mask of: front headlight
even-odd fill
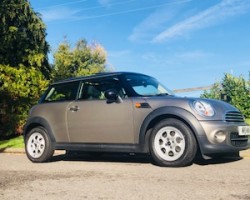
[[[197,113],[198,114],[202,116],[209,117],[210,117],[214,116],[215,112],[213,108],[210,104],[206,102],[201,100],[198,100],[193,102],[193,107],[194,109]]]

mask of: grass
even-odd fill
[[[249,126],[250,124],[250,118],[248,119],[246,119],[246,122]]]
[[[18,136],[20,137],[13,138],[9,140],[6,140],[0,141],[0,149],[13,148],[24,148],[24,145],[23,136]]]

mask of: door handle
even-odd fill
[[[74,107],[70,107],[69,110],[73,112],[75,112],[81,109],[77,106],[72,106]]]

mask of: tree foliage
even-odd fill
[[[0,3],[0,70],[0,130],[3,131],[4,135],[0,135],[0,137],[12,136],[15,133],[21,133],[24,122],[31,106],[35,104],[48,83],[47,78],[48,80],[51,71],[48,61],[49,46],[45,39],[46,35],[46,28],[39,15],[33,11],[28,0],[1,0]]]
[[[222,89],[221,91],[221,86],[220,82],[215,82],[217,83],[214,83],[211,89],[210,90],[210,91],[205,90],[203,94],[200,96],[203,98],[208,98],[217,99],[221,99]]]
[[[12,135],[14,131],[20,134],[22,131],[22,127],[27,117],[28,111],[33,104],[37,103],[37,101],[46,88],[49,82],[46,80],[41,72],[32,67],[28,69],[25,66],[21,65],[15,68],[8,66],[4,65],[0,65],[0,101],[1,109],[4,110],[2,122],[5,126],[2,128],[7,137],[8,135]]]
[[[211,90],[209,91],[210,92],[206,91],[200,96],[206,98],[222,99],[224,94],[225,94],[227,98],[226,98],[228,102],[236,107],[248,118],[250,117],[250,83],[243,78],[242,76],[238,77],[236,77],[232,75],[227,73],[224,77],[221,83],[215,83]]]
[[[60,44],[58,48],[54,54],[54,61],[53,80],[59,80],[71,77],[74,77],[84,75],[88,75],[96,73],[105,71],[106,53],[104,49],[101,45],[97,44],[88,45],[85,40],[79,40],[76,45],[72,50],[69,42],[65,41]]]
[[[82,75],[86,75],[95,73],[105,71],[106,53],[102,46],[98,44],[88,45],[85,40],[78,41],[74,49],[71,48],[68,42],[61,43],[54,55],[54,67],[52,73],[48,60],[49,45],[46,41],[46,28],[39,14],[33,11],[28,0],[0,0],[0,60],[0,130],[7,136],[22,132],[22,127],[27,117],[28,111],[37,101],[47,86],[52,75],[53,79],[56,80]]]
[[[0,64],[7,65],[14,67],[17,67],[21,64],[26,67],[29,68],[33,67],[41,71],[48,77],[50,69],[48,61],[47,54],[49,51],[49,46],[45,39],[46,35],[46,29],[45,25],[42,21],[38,13],[35,13],[27,0],[0,0],[0,43],[1,41],[0,50]]]

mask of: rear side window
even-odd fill
[[[41,102],[53,102],[64,101],[75,100],[76,98],[77,93],[78,89],[79,82],[73,82],[69,83],[55,85],[52,85],[46,95],[43,101]]]

